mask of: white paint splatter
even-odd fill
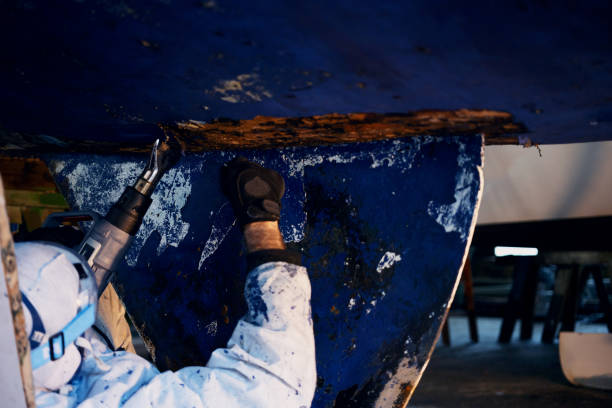
[[[382,157],[375,153],[369,153],[372,163],[369,168],[384,167],[382,166],[390,167],[394,165],[398,156],[400,159],[404,157],[403,156],[401,151],[403,147],[403,144],[401,140],[393,140],[392,148],[388,151],[387,155]]]
[[[234,222],[228,226],[222,229],[213,224],[210,235],[209,236],[202,251],[198,266],[198,270],[200,270],[205,260],[215,252],[218,248],[221,243],[225,238],[231,229],[234,225],[236,221],[234,219]]]
[[[79,209],[90,209],[102,213],[108,210],[112,204],[118,200],[125,186],[133,184],[141,170],[137,163],[133,162],[105,165],[85,160],[76,165],[73,170],[66,174],[66,177],[69,185],[69,189],[74,195],[74,204]],[[113,179],[111,190],[101,191],[101,182]],[[109,172],[110,176],[103,180],[102,177],[105,171]],[[141,162],[140,167],[144,167]]]
[[[386,163],[387,167],[391,167],[394,163],[394,155],[391,155],[386,157],[378,158],[375,153],[370,153],[370,156],[372,160],[372,164],[370,166],[371,168],[375,168],[384,166]]]
[[[282,232],[283,238],[286,243],[293,242],[300,242],[304,238],[304,234],[305,220],[297,225],[291,225],[286,228],[282,227]]]
[[[412,143],[407,144],[405,140],[393,140],[390,146],[384,146],[384,156],[381,150],[373,151],[364,150],[357,153],[348,153],[329,155],[321,154],[317,154],[318,150],[316,147],[306,159],[302,156],[293,154],[296,149],[286,149],[287,153],[282,156],[284,161],[289,164],[289,176],[303,176],[305,167],[310,166],[315,166],[326,162],[340,164],[352,163],[356,160],[369,158],[371,161],[370,168],[389,167],[398,164],[407,169],[411,168],[416,154],[421,149],[421,145],[431,143],[439,139],[428,136],[411,138]]]
[[[356,155],[341,155],[337,154],[335,155],[329,156],[327,157],[327,161],[331,163],[341,164],[350,163],[359,157]]]
[[[157,255],[161,254],[168,246],[178,246],[188,233],[190,225],[182,219],[181,211],[191,193],[190,169],[184,165],[170,169],[161,180],[152,197],[152,203],[134,240],[126,256],[127,263],[132,267],[136,264],[140,250],[153,231],[159,231],[161,239],[157,249]],[[93,210],[103,215],[120,196],[126,186],[132,185],[142,170],[144,163],[135,161],[105,164],[101,164],[91,160],[86,156],[79,156],[80,162],[75,165],[73,169],[65,174],[70,190],[73,195],[76,209],[85,210]],[[61,167],[53,166],[52,172],[56,173],[56,169],[64,170],[66,163]]]
[[[156,254],[160,255],[168,245],[176,248],[189,232],[189,223],[182,220],[181,211],[186,204],[191,192],[191,187],[190,170],[187,168],[175,168],[169,170],[162,180],[152,196],[153,203],[149,209],[138,235],[144,230],[150,233],[155,230],[162,231],[161,240]]]
[[[459,166],[459,171],[455,179],[456,183],[454,197],[454,202],[449,204],[438,205],[431,200],[428,204],[427,213],[434,218],[437,223],[442,226],[447,233],[452,232],[458,232],[462,241],[465,241],[467,237],[469,224],[467,226],[465,222],[458,224],[456,219],[463,220],[470,218],[473,213],[473,202],[469,199],[472,195],[472,186],[474,183],[475,174],[470,167],[470,158],[466,153],[466,145],[458,139],[455,139],[459,145],[459,153],[457,158],[457,162]]]
[[[288,163],[289,168],[288,172],[289,176],[293,177],[298,176],[300,177],[304,175],[304,168],[307,166],[315,166],[320,164],[324,162],[325,157],[321,155],[312,155],[305,158],[294,154],[292,152],[289,154],[283,154],[282,159]]]
[[[271,98],[272,94],[262,85],[259,75],[254,73],[249,74],[239,74],[236,78],[228,80],[221,80],[213,88],[212,92],[220,96],[220,99],[229,103],[240,103],[256,101],[256,102],[260,102],[265,98]]]
[[[355,298],[353,297],[351,298],[350,299],[348,305],[348,309],[350,310],[354,309],[353,308],[356,304]]]
[[[380,260],[376,269],[379,274],[385,269],[389,268],[397,262],[401,261],[401,255],[388,251],[387,251]]]
[[[404,357],[400,362],[395,373],[388,372],[389,377],[382,391],[379,395],[374,405],[377,407],[384,407],[391,406],[401,392],[405,392],[404,388],[406,384],[410,384],[411,386],[415,386],[419,378],[420,372],[418,365],[414,359],[410,357]]]

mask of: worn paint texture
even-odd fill
[[[419,380],[452,297],[471,234],[481,189],[481,135],[466,137],[421,137],[327,147],[310,147],[260,151],[221,152],[187,155],[163,180],[153,197],[154,204],[116,279],[118,290],[139,330],[154,347],[154,359],[161,370],[205,363],[214,349],[226,343],[238,319],[245,313],[244,291],[246,273],[241,235],[230,207],[218,188],[219,166],[239,153],[281,172],[287,183],[287,192],[283,202],[281,229],[287,241],[302,251],[312,284],[312,315],[316,340],[318,384],[313,407],[401,406]],[[105,212],[127,184],[134,180],[145,156],[54,155],[46,158],[52,171],[72,206]]]
[[[468,4],[451,0],[392,0],[282,1],[214,0],[196,1],[144,0],[80,0],[76,1],[14,0],[0,2],[0,125],[10,131],[42,135],[45,139],[64,138],[79,140],[147,141],[159,121],[181,122],[191,120],[210,122],[216,118],[249,119],[259,116],[295,117],[337,113],[370,112],[384,113],[434,109],[484,108],[510,112],[532,132],[529,136],[535,143],[559,143],[609,140],[612,136],[612,50],[610,46],[612,9],[608,0],[575,1],[473,0]]]

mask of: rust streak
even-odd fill
[[[484,133],[487,144],[518,144],[518,138],[514,135],[526,132],[525,126],[514,121],[510,113],[486,110],[468,110],[440,111],[428,110],[409,113],[379,114],[371,113],[331,114],[308,117],[282,118],[259,116],[249,120],[219,120],[209,123],[191,121],[163,126],[166,131],[175,133],[185,142],[189,151],[217,150],[229,150],[237,148],[271,148],[287,146],[307,146],[365,142],[420,135],[434,135],[439,136]]]

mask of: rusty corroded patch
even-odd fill
[[[218,120],[208,123],[189,121],[163,126],[168,131],[175,132],[185,140],[189,150],[221,150],[241,148],[270,148],[282,146],[308,146],[373,141],[391,139],[413,135],[454,135],[484,133],[488,144],[518,144],[518,139],[513,135],[526,132],[525,126],[515,122],[511,113],[488,110],[475,110],[462,109],[449,111],[443,110],[426,110],[404,113],[389,113],[385,114],[371,113],[330,114],[307,117],[286,118],[259,116],[249,120]]]
[[[409,136],[428,135],[439,136],[485,134],[485,144],[519,144],[517,134],[528,132],[524,125],[515,121],[511,113],[489,110],[460,109],[456,110],[425,110],[402,113],[370,113],[330,114],[306,117],[275,117],[259,116],[245,120],[217,119],[209,123],[189,120],[180,122],[159,124],[163,131],[178,136],[185,144],[185,152],[245,149],[263,149],[293,146],[313,146],[386,140]],[[150,144],[133,141],[111,142],[87,140],[78,141],[53,137],[4,132],[0,128],[0,148],[13,155],[43,152],[95,152],[99,154],[134,153],[150,151]]]

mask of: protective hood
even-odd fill
[[[57,390],[68,382],[77,370],[81,361],[81,354],[74,344],[74,336],[80,336],[85,326],[89,327],[93,322],[89,316],[84,316],[84,311],[95,317],[96,301],[95,281],[90,269],[73,251],[55,244],[38,242],[28,242],[15,244],[15,250],[27,332],[29,336],[32,353],[33,374],[36,388],[44,388],[50,390]]]

